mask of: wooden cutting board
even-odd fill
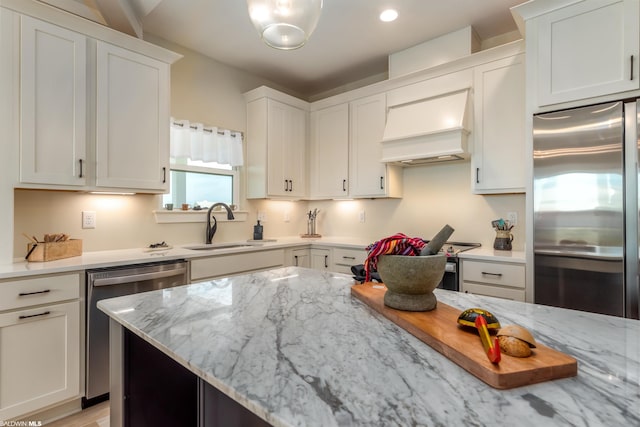
[[[507,389],[577,375],[577,361],[572,357],[540,344],[533,349],[533,354],[526,358],[511,357],[503,353],[499,364],[491,363],[485,353],[477,331],[472,328],[461,327],[456,323],[461,311],[438,301],[436,309],[428,312],[413,312],[398,310],[385,306],[383,300],[387,288],[374,288],[372,282],[359,285],[353,285],[351,289],[352,295],[359,299],[466,370],[494,388]],[[492,312],[500,321],[500,313]],[[490,311],[490,307],[481,307]]]

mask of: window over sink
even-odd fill
[[[170,192],[162,196],[162,205],[173,203],[174,209],[178,209],[184,204],[188,204],[192,208],[197,205],[204,209],[217,202],[221,202],[238,205],[239,184],[238,171],[237,167],[211,162],[194,161],[189,159],[171,159]]]
[[[229,205],[237,205],[239,197],[239,180],[238,169],[243,163],[242,132],[225,130],[207,126],[199,123],[191,123],[187,120],[176,120],[172,118],[170,124],[170,149],[171,153],[170,168],[170,193],[162,196],[162,205],[173,204],[174,208],[178,209],[186,204],[191,208],[198,207],[205,209],[217,202],[223,202]]]

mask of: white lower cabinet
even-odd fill
[[[327,271],[331,269],[331,249],[310,249],[311,261],[311,268],[318,270],[327,270]]]
[[[80,325],[80,274],[67,274],[63,275],[32,278],[0,283],[3,299],[21,301],[14,305],[20,309],[0,311],[0,420],[7,420],[31,413],[70,399],[80,397],[80,356],[81,348]],[[63,300],[72,299],[68,301],[52,303],[52,300]]]
[[[366,259],[367,253],[365,249],[338,248],[333,248],[332,265],[331,271],[348,274],[352,274],[351,270],[351,266],[359,264],[363,264],[365,259]]]
[[[285,257],[289,266],[296,266],[347,274],[352,274],[350,266],[364,263],[367,253],[364,248],[359,249],[340,247],[312,247],[310,248],[287,249]]]
[[[219,278],[234,275],[265,270],[281,267],[285,265],[285,257],[284,250],[278,249],[232,254],[228,254],[190,260],[190,277],[191,281]]]
[[[310,249],[306,248],[302,249],[293,249],[287,250],[287,254],[285,257],[288,261],[288,266],[304,267],[308,268],[311,267],[310,254]]]
[[[497,297],[525,302],[525,264],[461,259],[461,292]]]

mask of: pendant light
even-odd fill
[[[265,43],[273,48],[285,50],[297,49],[304,45],[317,25],[322,10],[323,0],[247,0],[248,9],[250,18]]]

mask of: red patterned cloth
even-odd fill
[[[427,244],[420,238],[411,238],[401,233],[385,238],[373,243],[366,248],[368,255],[364,263],[366,277],[365,281],[371,281],[371,271],[377,271],[378,256],[386,254],[401,255],[407,255],[412,256],[419,255],[422,249]]]

